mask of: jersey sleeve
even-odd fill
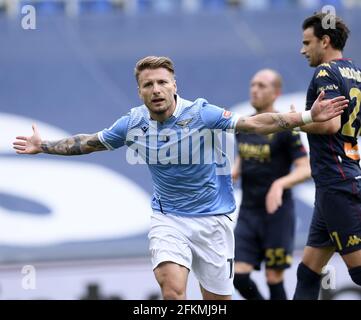
[[[314,79],[313,83],[315,92],[318,97],[321,91],[325,91],[325,99],[331,99],[341,95],[338,76],[328,63],[324,63],[317,67],[314,74]]]
[[[220,129],[224,130],[229,129],[234,129],[240,116],[232,112],[211,104],[205,103],[200,110],[200,115],[207,128],[212,129]]]
[[[288,136],[287,139],[287,148],[289,151],[292,161],[305,156],[307,155],[307,152],[303,144],[299,133],[295,131],[287,131]]]
[[[99,132],[98,133],[98,137],[99,139],[107,149],[112,150],[121,147],[125,145],[128,128],[129,118],[130,120],[130,116],[129,114],[124,116],[119,119],[109,128],[107,128]]]

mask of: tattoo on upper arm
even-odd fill
[[[40,145],[44,153],[63,155],[77,155],[86,154],[91,152],[96,151],[106,150],[106,148],[99,140],[97,134],[90,135],[81,134],[74,136],[57,141],[45,141]]]
[[[272,118],[277,122],[278,126],[284,129],[289,129],[290,127],[290,123],[282,116],[284,115],[278,114],[272,114]]]

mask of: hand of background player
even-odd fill
[[[239,168],[235,167],[233,167],[232,170],[231,175],[233,184],[234,183],[236,183],[239,178],[240,174],[240,172]]]
[[[347,108],[349,101],[343,96],[339,96],[335,98],[331,99],[324,100],[325,92],[321,90],[321,92],[313,104],[311,110],[312,120],[315,122],[321,122],[329,120],[343,113],[343,109]]]
[[[272,183],[272,184],[266,196],[265,205],[266,203],[266,209],[268,214],[274,214],[277,210],[282,204],[282,200],[283,192],[284,189],[281,183],[280,184],[277,180]]]
[[[34,123],[32,126],[33,131],[33,135],[28,137],[22,136],[17,136],[15,141],[13,143],[13,147],[19,155],[20,154],[34,154],[42,152],[41,145],[42,141],[36,125]]]

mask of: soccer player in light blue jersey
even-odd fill
[[[251,117],[242,117],[210,104],[204,98],[193,101],[184,100],[178,96],[173,64],[169,58],[149,56],[142,59],[136,64],[135,73],[140,98],[145,102],[142,106],[131,109],[129,113],[119,119],[109,128],[93,134],[80,134],[57,141],[42,141],[37,127],[33,124],[33,135],[29,137],[18,136],[13,144],[18,154],[30,154],[43,153],[63,155],[77,155],[128,146],[127,158],[130,163],[143,163],[148,165],[153,179],[154,191],[152,202],[153,213],[149,235],[151,254],[154,274],[161,288],[164,299],[185,299],[188,273],[192,269],[200,283],[201,291],[204,299],[230,299],[233,291],[233,269],[234,247],[233,225],[227,214],[236,210],[230,174],[221,169],[227,161],[222,150],[222,138],[218,133],[229,129],[266,134],[294,128],[313,121],[320,122],[326,121],[341,114],[348,102],[343,96],[324,102],[322,92],[310,110],[300,113],[265,113]]]

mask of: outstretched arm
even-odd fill
[[[249,117],[242,117],[237,121],[236,130],[239,131],[250,132],[262,134],[267,134],[295,128],[313,122],[323,122],[339,116],[348,105],[349,101],[343,95],[329,100],[323,100],[325,93],[322,91],[312,106],[311,110],[300,113],[293,112],[289,113],[264,113]]]
[[[301,131],[308,133],[315,134],[334,134],[338,132],[341,127],[341,116],[337,116],[337,117],[325,122],[319,123],[311,123],[300,127]]]
[[[106,150],[106,148],[99,139],[97,134],[81,134],[73,136],[56,141],[45,141],[41,139],[39,132],[36,126],[37,125],[33,125],[33,135],[28,137],[22,136],[16,137],[16,141],[13,143],[13,147],[18,154],[31,154],[44,153],[62,155],[78,155],[90,153],[92,152]]]

